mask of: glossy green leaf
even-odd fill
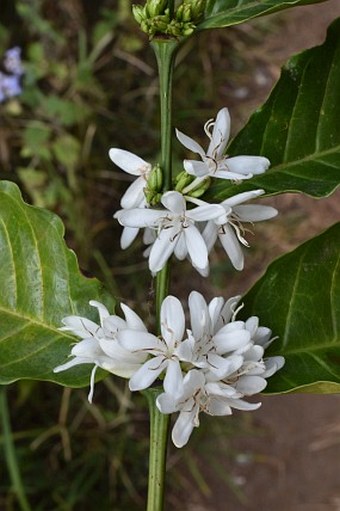
[[[340,184],[340,18],[329,27],[327,39],[323,45],[306,51],[292,58],[283,69],[281,77],[264,106],[252,116],[245,127],[234,140],[228,150],[228,154],[233,155],[251,154],[267,156],[271,162],[271,168],[264,174],[236,186],[225,180],[216,180],[209,192],[209,199],[223,199],[245,190],[264,188],[267,193],[281,193],[291,191],[299,191],[315,197],[328,196]]]
[[[271,328],[274,336],[278,336],[265,353],[271,355],[283,355],[286,360],[285,366],[275,375],[268,380],[268,392],[280,392],[299,391],[306,392],[340,392],[340,228],[340,222],[319,236],[305,243],[295,250],[272,263],[265,274],[244,298],[245,306],[241,317],[258,316],[261,324]]]
[[[242,23],[254,18],[272,13],[295,6],[299,6],[322,2],[323,0],[208,0],[206,6],[204,19],[197,28],[201,29],[220,28],[234,25]]]
[[[63,238],[64,231],[62,221],[49,211],[25,204],[18,188],[14,183],[4,181],[0,183],[0,384],[6,384],[22,378],[26,378],[52,381],[71,386],[88,386],[90,367],[86,365],[57,374],[52,373],[53,368],[66,361],[75,338],[59,330],[62,317],[73,314],[82,315],[97,320],[96,312],[88,303],[91,298],[104,302],[111,310],[114,302],[97,280],[86,278],[80,273],[74,253],[67,248]]]

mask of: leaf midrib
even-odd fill
[[[245,5],[238,6],[225,10],[219,12],[209,16],[197,27],[200,28],[205,28],[206,22],[210,22],[219,18],[222,16],[230,17],[239,13],[241,13],[246,10],[254,8],[259,6],[258,0],[254,0],[253,2],[250,2]],[[265,11],[276,7],[272,0],[269,2],[261,2],[261,6],[265,9],[261,12],[267,12]],[[287,1],[288,0],[281,2],[280,6],[288,5],[294,5],[299,2],[299,0]],[[256,12],[245,19],[248,19],[258,16],[260,14]]]

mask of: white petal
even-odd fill
[[[252,338],[254,336],[258,328],[259,324],[259,318],[256,316],[252,316],[245,321],[245,327],[250,333]]]
[[[140,317],[129,307],[125,304],[120,302],[120,306],[124,314],[127,325],[127,328],[132,329],[143,331],[147,331],[146,327]]]
[[[231,298],[227,300],[222,309],[221,314],[221,321],[217,324],[216,325],[216,331],[218,331],[223,325],[228,324],[236,310],[236,307],[242,296],[238,295],[236,296]]]
[[[240,243],[235,234],[232,228],[226,223],[223,227],[223,233],[219,233],[218,236],[222,245],[235,269],[240,271],[243,270],[244,264],[244,258],[242,250],[240,246]]]
[[[170,191],[163,194],[161,200],[162,204],[169,210],[174,213],[178,215],[182,215],[185,212],[186,208],[186,203],[184,198],[182,194],[176,191]]]
[[[210,371],[216,376],[218,376],[221,380],[227,377],[236,371],[242,366],[243,362],[243,357],[239,355],[235,356],[230,356],[226,358],[213,353],[208,355],[208,362]]]
[[[166,211],[160,210],[155,210],[144,208],[134,208],[132,209],[124,209],[117,211],[114,215],[118,222],[125,227],[132,227],[136,228],[145,227],[151,227],[156,226],[159,219],[166,216]]]
[[[181,397],[182,401],[186,400],[190,400],[197,390],[203,387],[205,383],[205,374],[201,371],[196,369],[192,369],[186,374],[183,380],[183,393]]]
[[[79,357],[86,358],[94,363],[96,359],[104,354],[101,349],[99,343],[96,339],[90,338],[92,339],[85,339],[76,343],[72,348],[71,353],[74,356]]]
[[[208,263],[208,252],[207,247],[202,236],[196,227],[192,225],[190,225],[182,231],[184,235],[189,254],[194,266],[200,269],[205,269]]]
[[[228,403],[223,400],[224,399],[213,397],[211,397],[208,402],[205,409],[206,413],[207,413],[213,416],[224,416],[231,415],[232,411]]]
[[[219,321],[221,314],[222,309],[224,305],[224,301],[223,297],[214,297],[210,302],[208,306],[209,314],[211,321],[212,328],[215,332],[215,327]]]
[[[148,353],[141,351],[137,351],[133,353],[127,350],[121,346],[118,340],[108,339],[101,339],[99,342],[101,348],[106,355],[111,358],[113,364],[115,365],[128,363],[129,365],[134,364],[142,363],[146,360]]]
[[[209,176],[210,172],[209,166],[206,163],[193,160],[185,160],[184,159],[183,164],[185,170],[188,174],[193,175],[197,177],[202,177]]]
[[[97,334],[98,330],[100,329],[99,325],[88,319],[83,317],[77,316],[69,316],[62,319],[62,323],[66,326],[60,328],[61,331],[69,331],[81,338],[88,338],[89,336],[93,336]]]
[[[173,396],[165,393],[162,393],[157,397],[156,402],[157,407],[161,413],[166,414],[170,414],[176,411],[177,411],[177,405],[176,401]]]
[[[208,251],[209,252],[210,252],[216,241],[218,233],[218,226],[212,221],[208,221],[202,233],[202,236],[206,244]]]
[[[211,330],[210,319],[207,305],[205,300],[202,294],[193,290],[189,295],[188,302],[190,313],[190,318],[191,328],[194,338],[198,341],[207,333],[209,334]]]
[[[174,250],[179,238],[183,234],[178,232],[178,226],[174,226],[167,229],[162,229],[154,243],[151,248],[149,259],[149,268],[151,272],[155,273],[161,270],[164,266],[167,261],[172,254]]]
[[[175,423],[174,427],[172,431],[172,440],[175,446],[179,448],[183,447],[188,441],[195,426],[199,412],[198,405],[195,405],[190,412],[181,411]]]
[[[265,379],[271,376],[285,365],[285,361],[284,357],[280,356],[273,356],[275,357],[270,357],[264,361],[265,363],[266,369],[264,373],[263,372],[262,375]]]
[[[186,216],[198,222],[211,220],[218,217],[226,215],[223,206],[215,204],[207,204],[205,205],[196,207],[196,208],[187,211]]]
[[[181,261],[185,259],[187,256],[188,252],[186,244],[186,241],[184,236],[179,236],[178,239],[177,243],[175,247],[174,253],[177,259]]]
[[[109,151],[109,156],[112,161],[123,170],[128,173],[134,175],[140,175],[146,172],[148,169],[151,170],[151,165],[136,155],[128,151],[116,148],[111,148]]]
[[[265,349],[277,338],[271,338],[272,332],[270,328],[259,326],[254,336],[253,337],[254,342],[260,345]]]
[[[259,190],[256,190],[245,192],[240,193],[227,199],[222,202],[222,205],[225,206],[233,207],[238,205],[249,200],[251,200],[260,196],[264,194],[266,192],[262,189],[257,189]]]
[[[180,143],[185,147],[191,151],[202,156],[206,155],[202,147],[194,140],[177,129],[174,131],[176,132],[176,136]]]
[[[262,357],[263,357],[264,351],[263,347],[258,345],[252,345],[243,355],[246,362],[250,361],[257,362],[261,361]]]
[[[275,208],[269,206],[253,205],[243,205],[234,207],[234,211],[240,221],[254,222],[267,220],[277,216],[278,212]]]
[[[242,175],[235,172],[230,172],[225,162],[228,160],[224,160],[219,162],[217,170],[212,173],[211,176],[216,178],[223,179],[238,181],[252,178],[253,176],[252,174]]]
[[[54,373],[58,373],[69,369],[77,365],[84,364],[89,364],[89,363],[93,364],[94,362],[90,360],[86,357],[76,357],[69,360],[69,361],[54,368],[53,371]]]
[[[133,330],[134,329],[125,329],[117,332],[117,339],[121,346],[127,350],[131,352],[137,352],[142,351],[150,353],[164,352],[165,346],[163,342],[157,337],[149,332]]]
[[[166,364],[163,357],[154,357],[149,360],[143,364],[141,368],[131,377],[129,384],[130,390],[133,391],[142,390],[148,388],[157,378],[165,368]]]
[[[227,159],[226,163],[230,171],[244,175],[250,174],[255,175],[261,174],[265,172],[270,166],[270,162],[267,158],[258,156],[239,156],[233,157]]]
[[[121,234],[120,243],[121,249],[124,250],[128,248],[133,242],[137,236],[140,230],[137,226],[137,228],[133,227],[124,227]]]
[[[224,333],[223,328],[213,337],[213,341],[219,354],[224,354],[232,351],[237,350],[245,346],[249,343],[250,339],[250,333],[246,330],[238,330],[234,332],[228,333]]]
[[[146,180],[142,177],[138,177],[127,189],[121,199],[120,203],[121,207],[125,209],[129,209],[139,207],[143,207],[146,202],[144,193],[144,189],[146,185]]]
[[[182,341],[176,349],[175,351],[176,355],[180,361],[183,361],[190,362],[193,360],[194,350],[194,339],[191,335],[189,338]]]
[[[173,396],[177,396],[181,393],[183,385],[183,377],[179,361],[169,360],[167,366],[165,377],[163,383],[163,385],[165,392]]]
[[[261,403],[249,403],[240,399],[230,399],[229,401],[229,405],[233,408],[240,410],[247,411],[252,411],[258,409],[261,405]]]
[[[160,313],[161,331],[162,336],[166,343],[170,351],[174,350],[176,342],[181,341],[183,337],[185,328],[185,318],[183,308],[180,301],[176,297],[169,295],[163,300]]]
[[[263,377],[257,376],[251,376],[245,375],[240,377],[235,386],[235,388],[243,394],[248,396],[256,394],[262,391],[267,386],[267,382]]]
[[[211,141],[208,148],[207,155],[215,157],[220,160],[223,154],[230,135],[230,117],[229,112],[227,108],[222,108],[217,114],[215,123],[213,128]]]
[[[92,306],[97,308],[99,314],[101,326],[103,323],[104,319],[105,319],[110,316],[110,314],[107,308],[101,303],[95,300],[92,300],[88,303]]]

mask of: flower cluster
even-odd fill
[[[80,364],[93,364],[90,381],[89,401],[93,396],[95,374],[98,367],[128,379],[131,391],[143,390],[162,381],[163,388],[155,403],[162,414],[179,413],[172,432],[172,440],[178,448],[187,443],[194,427],[198,427],[200,411],[212,415],[230,415],[233,409],[256,410],[261,403],[250,403],[244,399],[260,392],[266,387],[268,378],[284,365],[284,358],[279,356],[264,358],[264,352],[273,340],[270,328],[259,326],[259,320],[255,315],[244,321],[237,319],[239,295],[226,301],[221,297],[216,297],[208,304],[200,293],[192,291],[188,300],[190,324],[186,325],[185,313],[180,301],[174,296],[166,296],[161,305],[159,322],[161,331],[158,336],[149,332],[140,317],[126,305],[120,304],[125,318],[109,313],[105,306],[95,301],[89,303],[99,311],[100,326],[84,317],[72,316],[64,318],[62,330],[69,331],[81,339],[71,350],[71,360],[54,369],[56,373]],[[218,204],[210,204],[200,199],[214,177],[238,182],[266,171],[270,162],[261,156],[247,156],[229,157],[224,154],[230,132],[230,118],[227,108],[218,111],[216,121],[208,120],[204,129],[211,142],[206,151],[191,138],[177,130],[177,138],[188,149],[200,156],[201,161],[183,160],[184,170],[176,177],[173,190],[162,192],[163,176],[159,165],[154,166],[128,151],[112,148],[109,154],[112,161],[124,171],[137,177],[122,197],[120,210],[114,215],[123,227],[121,248],[129,247],[142,227],[151,273],[159,273],[173,253],[180,260],[188,258],[195,269],[205,276],[209,273],[208,255],[218,238],[236,270],[243,270],[244,260],[241,245],[248,246],[243,222],[256,222],[274,217],[278,212],[272,207],[244,203],[263,194],[263,189],[239,193]],[[150,8],[156,5],[150,1]]]
[[[3,66],[6,72],[0,72],[0,103],[4,102],[7,99],[22,94],[22,89],[20,83],[21,77],[24,72],[20,57],[21,53],[21,49],[17,46],[6,51],[3,61]]]
[[[218,238],[219,239],[234,268],[241,271],[244,266],[244,256],[241,246],[249,246],[245,236],[246,228],[242,225],[269,219],[277,215],[277,210],[269,206],[245,203],[265,193],[262,189],[236,194],[219,204],[208,204],[199,198],[209,185],[211,178],[225,179],[239,182],[265,172],[270,164],[269,159],[259,156],[245,156],[229,157],[224,154],[230,133],[230,117],[227,108],[223,108],[217,113],[216,121],[210,120],[205,124],[205,131],[210,141],[207,151],[191,138],[176,130],[177,138],[186,148],[200,156],[201,161],[184,160],[183,165],[185,171],[179,174],[172,191],[161,193],[162,179],[154,179],[158,174],[151,164],[128,151],[112,148],[109,153],[111,160],[124,171],[137,177],[122,197],[120,210],[114,215],[122,226],[121,246],[124,250],[134,241],[140,229],[144,228],[144,240],[149,246],[145,253],[149,258],[149,268],[152,273],[156,273],[162,269],[173,253],[179,260],[188,258],[196,270],[205,277],[209,274],[209,265],[208,256]],[[157,206],[147,200],[147,196],[161,197]],[[150,191],[154,186],[154,194]]]
[[[244,398],[262,391],[268,385],[266,380],[284,365],[284,358],[279,356],[264,358],[264,351],[272,341],[270,328],[259,326],[259,319],[254,316],[244,321],[237,320],[239,296],[232,298],[225,302],[222,297],[216,297],[208,305],[200,293],[194,291],[189,295],[190,328],[186,330],[184,310],[179,300],[173,296],[166,297],[162,303],[160,315],[161,333],[159,337],[149,333],[141,319],[128,306],[121,304],[126,320],[114,315],[110,315],[103,305],[94,301],[89,303],[97,308],[100,316],[100,326],[85,318],[74,316],[64,318],[64,329],[83,339],[72,348],[73,359],[54,370],[58,372],[79,364],[95,364],[91,376],[89,400],[92,401],[95,370],[99,367],[119,376],[130,378],[129,385],[132,391],[147,389],[161,377],[164,391],[159,395],[156,402],[158,409],[165,414],[179,412],[172,433],[172,440],[177,447],[182,447],[187,443],[194,427],[198,427],[200,411],[212,415],[231,415],[232,409],[245,410],[256,410],[261,403],[248,403]]]

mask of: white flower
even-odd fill
[[[183,309],[179,300],[169,294],[162,302],[160,314],[161,336],[160,338],[150,333],[141,333],[126,329],[119,332],[118,339],[122,346],[129,351],[137,354],[143,353],[152,355],[152,357],[144,363],[130,379],[129,386],[132,391],[144,389],[148,387],[165,371],[164,386],[165,391],[175,396],[181,388],[182,384],[182,373],[178,353],[178,347],[182,341],[185,329],[185,318]]]
[[[144,194],[144,188],[152,170],[151,164],[146,162],[141,158],[128,151],[116,148],[111,148],[109,151],[109,156],[112,161],[125,172],[135,176],[139,176],[128,188],[121,199],[121,204],[122,208],[128,208],[142,207],[146,202]]]
[[[144,324],[137,314],[124,304],[120,304],[125,317],[125,320],[115,315],[110,315],[106,307],[102,304],[93,300],[89,303],[98,309],[100,320],[100,326],[87,318],[76,316],[68,316],[61,321],[66,325],[59,330],[68,331],[82,339],[73,346],[71,354],[74,358],[67,362],[55,368],[54,372],[60,372],[80,364],[95,364],[91,374],[90,389],[88,400],[92,402],[95,374],[98,367],[116,375],[127,378],[134,374],[145,360],[147,355],[143,353],[132,353],[121,346],[117,340],[117,334],[123,329],[133,330],[137,336],[139,332],[143,333],[147,331]]]
[[[267,170],[270,164],[267,158],[259,156],[245,156],[227,157],[224,153],[230,134],[230,116],[227,108],[223,108],[218,112],[215,123],[213,119],[207,121],[204,127],[205,132],[210,140],[206,153],[200,144],[178,130],[176,130],[176,135],[178,139],[186,148],[200,156],[203,161],[185,160],[184,165],[186,172],[199,178],[209,176],[217,178],[228,179],[237,181],[250,178],[254,175],[261,174]]]
[[[174,393],[167,389],[157,399],[157,406],[162,413],[180,412],[172,432],[172,438],[175,445],[181,447],[186,444],[194,427],[199,426],[199,413],[203,411],[211,415],[230,415],[233,408],[241,410],[256,410],[262,403],[248,403],[242,399],[246,396],[251,396],[264,390],[267,384],[267,379],[284,366],[284,358],[280,356],[264,358],[264,351],[274,339],[269,328],[260,326],[258,317],[253,316],[245,321],[236,320],[236,315],[242,306],[236,308],[240,297],[236,296],[226,302],[220,297],[216,297],[208,305],[201,294],[193,291],[189,297],[191,328],[188,332],[188,338],[178,345],[177,356],[180,360],[192,365],[195,369],[190,369],[183,379],[181,388]]]
[[[157,406],[161,412],[167,414],[176,412],[180,412],[172,431],[172,438],[173,442],[176,447],[182,447],[187,443],[194,428],[199,426],[199,413],[203,411],[208,414],[220,416],[231,415],[233,408],[241,410],[256,410],[260,405],[260,403],[247,403],[241,399],[242,394],[238,392],[232,387],[208,381],[205,373],[196,369],[192,369],[186,374],[183,380],[182,390],[181,394],[174,396],[166,392],[158,396],[156,402]]]
[[[188,300],[190,312],[191,330],[188,331],[188,338],[183,342],[179,348],[179,353],[182,359],[192,364],[197,367],[210,371],[219,379],[225,378],[239,369],[242,365],[244,360],[242,355],[251,345],[251,334],[245,327],[244,321],[234,321],[229,323],[228,317],[226,323],[221,325],[221,321],[224,307],[224,302],[223,298],[214,298],[208,306],[202,295],[194,290],[189,296]],[[240,297],[236,297],[227,302],[230,309],[236,303]]]
[[[203,230],[202,235],[207,245],[209,252],[218,237],[223,247],[235,269],[242,270],[244,266],[244,256],[240,245],[250,247],[244,236],[245,230],[241,222],[248,222],[252,223],[273,218],[279,213],[274,207],[259,205],[243,205],[244,202],[257,197],[265,193],[264,190],[256,190],[238,194],[225,200],[221,204],[225,209],[225,214],[218,218],[208,222]]]
[[[186,201],[181,193],[174,191],[168,191],[162,197],[161,202],[166,209],[162,210],[137,208],[120,210],[113,216],[125,227],[137,228],[146,227],[153,229],[157,232],[157,237],[151,247],[149,255],[149,267],[151,272],[155,273],[161,270],[170,256],[174,253],[178,259],[183,260],[188,254],[194,267],[204,270],[208,267],[208,252],[206,244],[200,232],[195,223],[214,219],[224,214],[224,206],[203,203],[199,206],[189,210],[186,209]]]

